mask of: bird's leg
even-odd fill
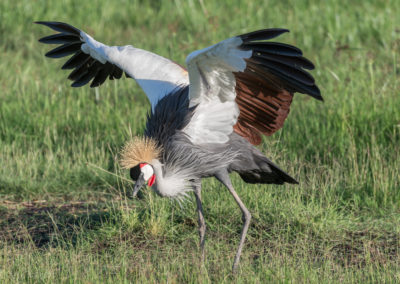
[[[201,180],[199,184],[199,185],[195,187],[194,191],[195,199],[196,197],[197,209],[198,216],[199,236],[200,238],[199,245],[201,253],[201,260],[202,264],[204,262],[205,254],[204,250],[205,240],[205,234],[206,228],[203,211],[201,199]]]
[[[243,215],[243,220],[244,222],[241,234],[239,245],[235,256],[234,261],[232,268],[233,272],[236,272],[239,263],[242,250],[243,246],[247,233],[251,219],[251,214],[247,208],[245,206],[236,192],[233,187],[228,173],[220,175],[216,175],[216,178],[224,184],[228,189],[234,198],[241,210]]]

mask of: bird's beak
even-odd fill
[[[144,173],[140,173],[140,174],[134,187],[133,191],[132,196],[135,197],[139,191],[143,186],[145,184]]]

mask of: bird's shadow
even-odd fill
[[[32,202],[24,202],[20,203],[12,202],[2,202],[0,205],[0,241],[8,243],[20,244],[29,242],[37,247],[56,246],[64,243],[75,244],[80,233],[84,230],[95,230],[101,227],[105,220],[111,218],[111,213],[106,206],[99,206],[99,204],[90,204],[82,202],[72,202],[60,204],[51,204],[45,201],[36,201]]]

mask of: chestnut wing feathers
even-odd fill
[[[238,36],[244,41],[240,47],[242,50],[252,50],[252,56],[246,60],[246,69],[242,72],[234,72],[236,81],[236,102],[239,107],[240,112],[234,131],[245,138],[251,143],[256,145],[261,143],[261,134],[267,135],[271,135],[281,128],[285,120],[289,113],[294,91],[307,94],[319,100],[323,99],[313,77],[304,69],[313,70],[314,66],[310,61],[302,56],[301,50],[293,46],[281,43],[264,41],[289,31],[284,29],[266,29]]]
[[[187,63],[192,76],[189,93],[191,107],[200,102],[198,118],[195,113],[193,121],[185,131],[198,143],[225,142],[232,129],[253,144],[260,144],[261,134],[271,135],[281,128],[290,110],[293,94],[297,92],[307,94],[321,101],[323,99],[313,77],[306,70],[314,69],[312,62],[302,56],[302,51],[296,47],[282,43],[266,41],[289,31],[285,29],[274,28],[261,30],[241,35],[227,40],[203,50],[197,51],[188,56]],[[159,100],[179,86],[188,85],[188,77],[185,70],[169,60],[149,52],[128,46],[120,47],[110,47],[96,41],[88,35],[73,26],[59,22],[35,22],[49,27],[59,33],[41,38],[39,41],[46,44],[58,44],[61,45],[46,53],[46,57],[57,58],[73,55],[62,67],[62,69],[74,69],[67,78],[73,81],[72,86],[79,87],[90,83],[90,87],[96,87],[104,83],[107,78],[112,80],[121,78],[123,74],[136,80],[146,93],[154,109]]]

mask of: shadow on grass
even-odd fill
[[[3,201],[0,205],[0,242],[25,245],[32,244],[39,248],[44,248],[59,246],[75,246],[82,234],[100,233],[100,235],[88,238],[93,241],[92,248],[95,253],[126,243],[130,248],[147,252],[158,249],[171,241],[170,237],[159,235],[153,235],[148,228],[137,234],[131,230],[106,238],[101,237],[101,229],[108,224],[118,224],[118,210],[111,209],[109,205],[99,202],[85,202],[49,203],[45,201],[25,202],[20,203]],[[268,259],[261,256],[270,255],[279,256],[284,252],[296,259],[308,259],[314,263],[321,263],[330,260],[344,267],[363,267],[370,263],[374,263],[378,265],[386,265],[400,260],[400,236],[393,230],[388,231],[378,227],[356,225],[353,230],[338,229],[336,233],[331,236],[315,230],[308,225],[297,222],[292,222],[289,227],[293,233],[284,233],[278,234],[273,230],[274,220],[270,223],[254,217],[249,233],[249,237],[246,245],[250,248],[257,248],[252,257],[255,264]],[[225,244],[238,240],[240,231],[217,231],[209,229],[207,236],[209,241],[218,240]],[[177,239],[182,239],[183,235],[196,229],[197,225],[192,218],[186,218],[182,215],[174,216],[174,224],[182,228]],[[140,211],[138,217],[141,223],[146,217],[146,211]],[[189,249],[193,249],[193,241],[186,243]],[[240,228],[240,223],[232,222],[233,226]]]
[[[5,201],[0,204],[0,240],[9,243],[24,243],[31,242],[37,247],[55,246],[67,242],[74,245],[76,243],[78,234],[85,230],[94,230],[102,226],[105,220],[112,218],[108,208],[104,205],[96,203],[73,202],[62,204],[51,204],[44,201],[38,201],[18,203]]]

